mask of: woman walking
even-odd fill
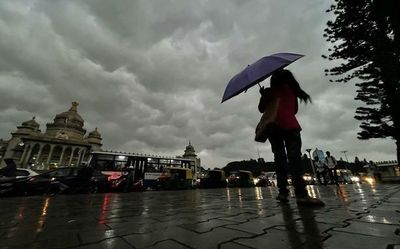
[[[287,188],[288,173],[290,173],[292,178],[292,182],[294,186],[296,199],[298,205],[321,206],[325,204],[319,199],[310,197],[306,189],[306,185],[303,179],[303,174],[301,156],[301,134],[300,136],[301,127],[295,116],[298,110],[298,99],[306,103],[311,102],[311,98],[306,92],[302,90],[299,84],[289,70],[279,70],[272,75],[270,81],[270,88],[265,89],[263,88],[260,89],[261,96],[258,108],[261,113],[263,113],[268,99],[272,97],[279,99],[279,104],[276,121],[277,127],[277,131],[272,134],[269,138],[276,166],[277,182],[279,193],[276,199],[282,202],[288,202],[289,191]],[[287,167],[290,172],[287,172]]]

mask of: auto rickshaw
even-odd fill
[[[209,170],[206,177],[200,179],[200,183],[199,188],[223,188],[227,187],[227,183],[225,175],[225,173],[223,170],[215,169],[213,170]]]
[[[230,176],[229,179],[229,187],[252,187],[254,186],[254,182],[252,172],[250,171],[240,170],[235,173],[235,174]]]
[[[167,167],[169,168],[166,168],[166,173],[159,177],[157,181],[156,189],[159,190],[166,190],[187,189],[192,188],[192,184],[193,176],[192,170],[188,168],[171,167]]]

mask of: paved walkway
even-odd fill
[[[176,191],[154,191],[139,193],[79,195],[47,197],[7,198],[0,199],[0,248],[76,248],[87,249],[110,248],[124,249],[141,248],[227,248],[231,249],[246,248],[377,248],[387,249],[400,248],[400,185],[353,185],[331,186],[309,186],[309,191],[324,200],[327,205],[322,208],[298,208],[293,197],[289,204],[278,204],[273,198],[276,194],[276,188],[219,189]]]

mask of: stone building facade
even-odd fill
[[[84,127],[84,120],[78,113],[77,108],[79,104],[77,102],[73,102],[69,110],[56,115],[52,123],[46,124],[46,130],[43,134],[40,129],[40,125],[36,121],[34,116],[31,120],[23,122],[15,131],[11,133],[12,137],[6,141],[0,139],[0,151],[1,167],[5,166],[4,161],[5,158],[13,158],[19,167],[28,168],[33,168],[41,170],[45,170],[51,168],[66,166],[74,166],[79,165],[86,160],[90,152],[95,150],[97,151],[101,150],[102,142],[101,134],[96,129],[86,134]]]
[[[190,141],[189,142],[189,143],[184,151],[184,156],[183,154],[182,158],[191,159],[193,159],[195,162],[194,175],[194,179],[198,178],[200,176],[201,166],[201,162],[200,158],[198,158],[195,152],[195,150]]]

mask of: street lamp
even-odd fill
[[[311,150],[313,149],[306,149],[307,153],[308,151],[310,161],[314,176],[316,176],[316,174],[313,161],[311,155]]]

